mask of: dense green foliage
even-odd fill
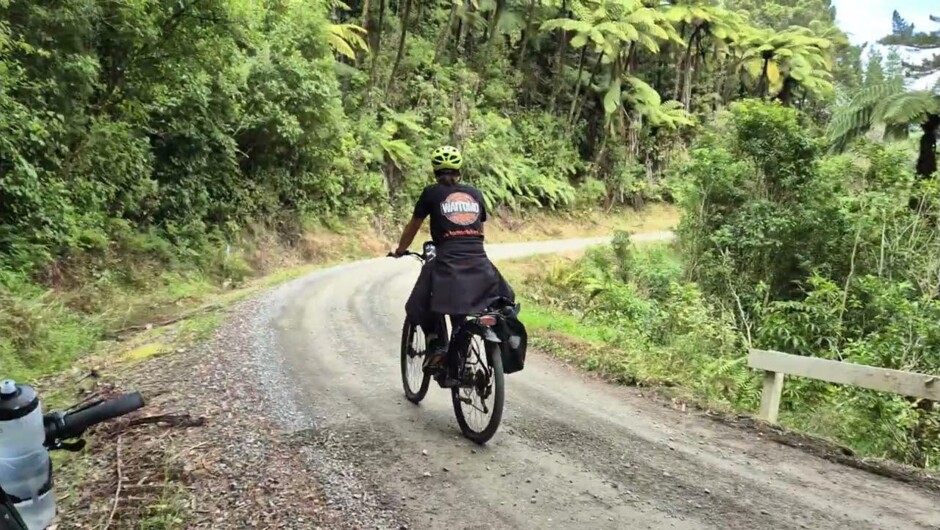
[[[632,372],[634,378],[683,383],[715,399],[753,410],[759,401],[759,379],[744,364],[747,346],[925,373],[940,373],[940,328],[940,233],[936,220],[940,211],[909,208],[909,197],[932,197],[920,204],[937,204],[938,186],[917,179],[909,167],[910,151],[906,146],[863,145],[850,155],[824,156],[825,142],[796,111],[755,101],[739,102],[695,143],[685,172],[687,179],[677,188],[683,215],[675,250],[642,252],[620,239],[609,249],[592,253],[570,270],[557,270],[535,296],[570,310],[581,309],[592,323],[618,329],[615,342],[628,352],[610,365]],[[924,466],[936,466],[940,457],[940,426],[933,403],[793,378],[784,389],[784,416],[787,423],[839,438],[866,453],[883,455]]]
[[[231,238],[258,221],[295,235],[299,219],[406,205],[427,179],[426,156],[432,147],[450,141],[466,149],[470,174],[494,207],[572,207],[658,196],[663,172],[682,144],[682,131],[743,94],[767,96],[802,107],[820,109],[831,96],[835,51],[846,47],[826,2],[779,6],[797,25],[778,32],[762,20],[748,21],[749,4],[733,10],[696,1],[652,6],[638,0],[396,2],[389,0],[327,3],[315,0],[82,1],[53,4],[6,0],[0,4],[0,203],[0,252],[5,270],[48,274],[70,255],[103,253],[146,232],[148,241],[168,241],[176,250],[197,252],[209,239]]]
[[[326,44],[327,23],[315,2],[271,2],[263,10],[250,2],[211,1],[173,2],[97,2],[92,0],[51,4],[17,1],[0,3],[0,50],[3,84],[0,90],[0,203],[0,252],[6,269],[30,271],[76,251],[100,251],[152,228],[177,245],[196,242],[211,232],[231,233],[259,218],[277,219],[282,212],[304,212],[316,208],[332,208],[344,184],[333,163],[341,147],[342,117],[330,50]]]

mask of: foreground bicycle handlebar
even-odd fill
[[[54,411],[43,415],[39,397],[31,387],[8,380],[0,383],[0,530],[42,530],[50,525],[55,515],[55,498],[52,489],[52,465],[48,451],[59,450],[80,451],[86,443],[80,438],[88,428],[142,408],[146,404],[139,392],[128,393],[106,400],[99,400],[64,411]]]
[[[139,409],[145,405],[143,398],[139,392],[131,392],[106,400],[100,400],[66,412],[55,411],[44,415],[45,446],[50,450],[71,448],[63,440],[78,438],[89,428],[95,425],[124,415]]]

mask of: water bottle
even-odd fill
[[[16,384],[11,380],[0,381],[0,485],[12,501],[29,530],[43,530],[51,523],[55,515],[55,501],[52,489],[52,476],[51,463],[48,452],[44,445],[45,435],[41,405],[35,391],[29,386]]]

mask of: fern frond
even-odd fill
[[[887,105],[886,103],[903,94],[903,89],[895,83],[886,83],[862,88],[856,92],[847,104],[837,109],[827,129],[827,135],[831,143],[831,151],[840,152],[844,151],[853,140],[867,133],[875,124],[883,121]]]
[[[885,100],[882,113],[880,117],[883,122],[894,124],[921,121],[926,115],[940,113],[940,105],[935,95],[927,91],[914,91],[896,95]]]
[[[350,59],[355,59],[356,55],[356,50],[368,51],[369,49],[364,37],[367,33],[366,29],[354,24],[330,24],[328,28],[328,43],[336,52]]]

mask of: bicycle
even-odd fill
[[[0,411],[0,437],[3,443],[0,467],[0,530],[41,530],[48,527],[55,515],[55,500],[53,492],[52,465],[47,453],[54,450],[81,451],[85,445],[81,437],[88,428],[142,408],[145,403],[139,392],[126,393],[108,400],[99,400],[63,411],[53,411],[42,415],[38,397],[32,388],[8,380],[0,383]]]
[[[423,400],[429,390],[430,380],[434,378],[442,388],[447,388],[444,383],[448,376],[447,370],[451,369],[458,385],[450,387],[455,415],[462,434],[475,443],[483,445],[495,435],[502,417],[505,396],[504,376],[523,369],[527,339],[524,327],[517,317],[522,307],[504,300],[485,311],[467,316],[452,328],[447,341],[447,352],[444,363],[437,370],[424,367],[427,345],[421,327],[406,317],[401,335],[401,375],[406,399],[417,405]],[[422,253],[408,252],[403,255],[415,257],[424,265],[436,258],[436,248],[432,242],[424,242]],[[473,413],[489,415],[489,419],[480,429],[471,424]],[[443,315],[438,324],[438,329],[448,330]],[[492,396],[494,402],[488,406],[486,400]],[[389,257],[400,257],[390,253]],[[465,404],[470,410],[464,410]]]

